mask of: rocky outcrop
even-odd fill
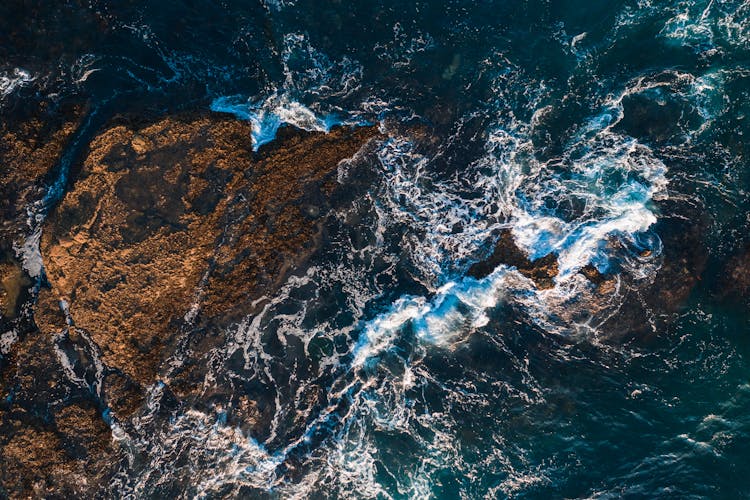
[[[68,192],[44,224],[41,248],[48,285],[33,296],[33,329],[18,337],[0,366],[0,496],[82,496],[97,492],[124,456],[112,436],[110,421],[126,424],[143,406],[148,386],[163,380],[175,398],[188,398],[203,381],[199,355],[222,341],[216,332],[250,312],[316,250],[331,194],[337,189],[337,163],[354,155],[379,132],[373,127],[337,128],[326,134],[282,128],[276,141],[255,153],[250,146],[251,125],[220,114],[197,113],[166,117],[146,123],[119,118],[92,140]],[[15,315],[28,296],[31,281],[14,257],[13,240],[22,234],[23,207],[36,200],[78,122],[63,115],[3,128],[2,157],[6,175],[2,183],[4,259],[0,263],[0,306],[6,319]],[[247,412],[254,411],[248,399]]]
[[[699,285],[706,266],[708,251],[703,242],[703,236],[709,223],[700,207],[678,200],[659,201],[660,217],[654,229],[661,239],[662,251],[655,262],[651,251],[646,250],[633,256],[631,250],[618,248],[621,244],[614,238],[610,243],[614,254],[622,254],[638,260],[637,269],[653,267],[653,271],[644,276],[634,275],[615,268],[608,274],[602,274],[591,264],[578,271],[590,285],[571,301],[567,297],[564,303],[556,303],[557,297],[550,297],[560,316],[568,325],[577,324],[592,325],[601,337],[614,341],[635,337],[643,339],[672,322],[690,299],[694,289]],[[554,288],[558,269],[557,259],[554,253],[533,261],[515,244],[511,230],[504,230],[500,234],[491,256],[470,266],[467,275],[480,279],[488,275],[500,264],[516,268],[518,272],[528,278],[541,290]],[[748,266],[744,264],[741,255],[731,261],[726,274],[732,276],[732,284],[721,287],[739,296],[746,296],[750,280],[746,279]]]
[[[15,250],[22,246],[34,228],[30,222],[30,207],[39,207],[56,175],[60,160],[71,142],[84,114],[84,107],[76,104],[56,105],[46,102],[33,102],[29,101],[0,123],[0,381],[2,381],[4,368],[7,364],[7,354],[12,345],[19,337],[33,329],[31,306],[34,280],[23,267]]]
[[[84,496],[96,493],[125,457],[109,426],[136,421],[152,386],[164,387],[168,404],[190,406],[203,386],[207,353],[222,342],[224,328],[257,311],[289,275],[302,268],[323,237],[323,221],[333,198],[348,199],[335,181],[338,163],[360,152],[380,132],[371,127],[333,129],[328,135],[282,128],[276,141],[253,153],[250,143],[251,125],[223,115],[196,113],[158,118],[148,122],[118,119],[92,140],[63,199],[44,224],[41,248],[48,283],[34,295],[33,329],[17,337],[0,367],[0,496]],[[656,312],[667,315],[679,311],[700,279],[706,257],[698,243],[703,226],[677,208],[664,206],[664,225],[656,228],[664,241],[663,263],[650,281],[621,285],[622,276],[604,275],[588,265],[579,272],[591,285],[586,298],[570,309],[572,319],[583,324],[594,314],[607,318],[598,328],[613,338],[642,332]],[[77,113],[2,129],[8,175],[0,187],[10,194],[4,205],[4,257],[0,265],[0,309],[5,320],[16,316],[29,297],[32,281],[12,255],[13,240],[23,233],[24,207],[36,200],[77,125]],[[468,275],[482,279],[502,263],[515,268],[542,290],[554,288],[559,263],[553,254],[531,262],[507,230],[500,233],[491,256],[469,268]],[[228,420],[244,428],[271,419],[270,406],[241,393]],[[742,290],[745,262],[739,256],[732,279]],[[617,314],[611,315],[614,296],[620,297]],[[428,132],[420,140],[430,147]]]
[[[13,255],[12,246],[18,239],[25,227],[28,205],[39,201],[44,194],[45,185],[51,181],[52,172],[57,165],[65,148],[77,129],[84,111],[81,105],[67,105],[60,108],[43,102],[33,105],[28,105],[29,109],[18,110],[11,119],[3,120],[0,126],[0,254],[6,262]]]
[[[669,314],[681,310],[702,278],[708,259],[708,250],[704,238],[710,224],[710,221],[703,207],[676,200],[667,200],[660,203],[662,215],[653,230],[661,237],[663,249],[663,261],[655,279],[647,293],[649,303],[656,311],[663,311]]]
[[[660,237],[662,248],[654,271],[645,276],[633,276],[623,275],[617,311],[600,326],[600,330],[613,339],[621,340],[627,338],[647,339],[673,322],[689,301],[694,291],[699,285],[707,263],[708,253],[703,237],[710,222],[701,206],[679,200],[668,199],[659,202],[660,218],[652,229]],[[643,259],[642,264],[654,260],[650,251],[646,251],[636,258]]]
[[[37,333],[25,336],[13,346],[10,363],[3,374],[4,387],[0,389],[0,495],[18,498],[81,497],[96,491],[98,482],[117,465],[110,429],[102,417],[102,410],[89,391],[70,382],[60,364],[56,349],[57,343],[54,337]]]
[[[27,207],[40,203],[55,175],[58,164],[79,125],[84,109],[76,105],[57,106],[46,103],[27,103],[0,123],[0,497],[43,497],[51,491],[63,492],[58,486],[64,484],[72,485],[84,476],[87,461],[70,461],[70,442],[85,436],[84,425],[77,429],[79,422],[93,424],[99,431],[110,433],[86,395],[77,395],[77,400],[63,398],[76,391],[66,387],[61,371],[49,369],[57,363],[51,339],[35,334],[31,310],[34,295],[33,280],[18,261],[15,250],[30,234]],[[55,410],[61,410],[59,422],[54,417]],[[71,495],[82,490],[64,489]]]
[[[122,123],[94,138],[77,182],[45,225],[42,252],[53,294],[68,305],[67,311],[39,308],[38,315],[58,315],[58,326],[70,320],[77,328],[89,333],[93,342],[100,348],[103,363],[143,387],[154,382],[166,358],[173,353],[180,335],[195,322],[232,321],[232,307],[247,310],[253,300],[269,292],[315,247],[318,234],[316,220],[325,213],[326,195],[334,188],[337,163],[353,155],[378,132],[371,128],[338,128],[327,134],[287,130],[277,142],[254,155],[250,142],[251,124],[219,115],[170,117],[149,125]]]
[[[516,245],[510,230],[503,230],[496,244],[492,254],[486,259],[472,265],[466,274],[480,280],[490,274],[498,265],[503,264],[514,267],[523,275],[532,280],[539,289],[548,289],[554,287],[554,280],[558,272],[557,256],[550,254],[534,261],[530,260],[526,254]]]

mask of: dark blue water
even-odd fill
[[[212,354],[209,380],[233,401],[243,395],[264,405],[273,417],[249,431],[225,419],[220,405],[176,409],[167,419],[157,412],[163,387],[152,387],[153,416],[126,430],[113,423],[113,435],[139,459],[124,463],[110,490],[117,496],[444,498],[740,498],[750,496],[750,327],[747,303],[722,299],[726,262],[750,242],[750,171],[746,138],[750,132],[750,5],[740,1],[464,1],[396,2],[273,0],[197,1],[8,3],[0,7],[0,93],[3,113],[12,113],[28,99],[84,100],[90,104],[89,135],[114,114],[211,108],[254,123],[253,145],[270,142],[281,125],[321,131],[337,124],[378,124],[389,136],[370,159],[339,165],[339,181],[352,187],[327,221],[327,240],[305,269],[270,297],[263,311],[222,332],[226,342]],[[553,289],[541,291],[512,268],[501,265],[483,280],[466,276],[471,264],[486,258],[504,228],[533,259],[555,254],[560,265]],[[672,304],[658,291],[687,275],[667,270],[671,264],[699,276],[684,304]],[[616,292],[600,295],[578,271],[589,265],[616,279]]]

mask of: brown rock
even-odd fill
[[[75,404],[65,407],[56,413],[56,427],[67,453],[74,458],[87,462],[89,466],[93,466],[96,459],[102,454],[111,451],[112,445],[111,431],[108,425],[104,422],[96,408],[89,404]],[[101,470],[102,464],[96,464]],[[90,469],[89,473],[97,472]]]
[[[484,278],[492,272],[498,265],[503,264],[514,267],[522,274],[533,281],[538,289],[548,289],[554,287],[554,279],[558,272],[557,258],[553,253],[531,262],[524,252],[516,245],[510,230],[503,230],[492,254],[488,259],[472,265],[468,271],[468,275],[478,279]]]
[[[677,199],[659,201],[660,217],[654,229],[662,241],[662,250],[656,271],[645,278],[621,275],[622,283],[618,309],[599,329],[610,339],[634,338],[649,339],[672,323],[690,298],[694,290],[699,284],[706,265],[708,253],[703,236],[710,222],[702,207]],[[651,252],[642,252],[640,258],[651,259]]]
[[[196,338],[181,371],[167,382],[180,398],[202,382],[199,355],[214,346],[221,328],[209,328],[247,314],[259,296],[273,293],[274,288],[314,250],[330,194],[335,190],[337,163],[353,155],[378,132],[374,128],[336,129],[328,134],[283,130],[275,143],[254,154],[250,146],[250,125],[221,115],[203,114],[167,118],[145,125],[126,123],[112,126],[92,141],[76,183],[45,223],[42,250],[50,286],[37,293],[33,321],[36,329],[18,339],[0,367],[0,497],[88,497],[100,490],[123,458],[101,413],[108,409],[124,426],[145,402],[145,388],[165,373],[164,361],[174,354],[179,340],[192,330],[213,332]],[[21,235],[22,205],[38,199],[38,188],[55,165],[74,126],[73,120],[62,128],[41,121],[2,130],[6,139],[1,148],[7,174],[0,188],[14,196],[1,207],[7,216],[3,231],[6,256],[12,246],[5,235]],[[28,278],[10,257],[0,263],[0,301],[4,317],[15,313]],[[231,414],[252,427],[270,410],[245,397]]]
[[[28,204],[41,198],[42,192],[40,188],[46,178],[59,160],[61,155],[76,129],[83,114],[83,106],[66,106],[60,109],[48,110],[48,106],[43,103],[13,119],[0,122],[0,256],[12,253],[12,245],[17,239],[19,230],[25,228],[26,208]]]
[[[90,401],[88,392],[75,387],[65,388],[65,379],[55,354],[53,337],[36,334],[27,313],[20,314],[22,308],[33,295],[30,286],[32,282],[15,258],[14,246],[28,237],[27,206],[41,200],[60,158],[77,128],[84,109],[80,106],[51,107],[43,103],[14,110],[12,116],[0,123],[0,328],[15,331],[17,340],[0,359],[0,497],[10,496],[15,498],[79,496],[88,490],[86,477],[92,477],[88,459],[68,452],[68,439],[79,435],[78,420],[72,425],[59,427],[54,416],[57,410],[67,405],[67,416],[80,409],[87,413],[87,422],[97,425],[104,442],[97,437],[98,446],[109,443],[109,430]],[[75,395],[77,403],[63,403],[64,398]],[[89,448],[87,442],[80,450]]]
[[[374,128],[336,129],[327,134],[285,130],[273,144],[254,154],[250,147],[251,124],[213,113],[168,118],[143,126],[125,123],[108,129],[92,141],[77,182],[45,224],[42,251],[54,297],[66,300],[74,324],[88,333],[101,350],[103,363],[139,385],[152,384],[173,350],[182,329],[195,321],[231,321],[231,307],[246,307],[259,296],[270,291],[313,249],[319,231],[313,219],[326,202],[326,192],[334,185],[337,163],[355,154],[377,132]],[[54,302],[40,303],[37,313],[41,323],[64,325],[64,316]],[[121,408],[133,411],[134,403],[113,395]],[[117,394],[129,394],[128,383],[117,383]]]
[[[654,229],[660,237],[663,244],[662,263],[653,282],[643,293],[648,307],[658,314],[663,313],[670,314],[678,312],[683,308],[700,281],[706,267],[708,251],[703,237],[711,223],[702,207],[675,200],[667,200],[659,204],[662,214]]]
[[[743,303],[741,302],[750,303],[750,247],[747,247],[734,256],[726,263],[723,274],[723,278],[719,280],[719,287],[718,294],[719,298],[726,302]]]
[[[8,442],[3,446],[2,475],[4,488],[15,498],[44,498],[52,490],[56,489],[72,495],[74,491],[60,487],[73,472],[76,465],[72,462],[67,462],[59,437],[53,432],[47,431],[37,431],[29,427],[17,428]]]
[[[58,416],[57,425],[30,425],[25,422],[17,421],[11,434],[1,447],[2,463],[0,467],[0,478],[5,489],[14,498],[78,497],[96,492],[100,478],[112,468],[106,457],[112,445],[109,430],[94,408],[84,406],[72,405],[63,409]]]
[[[595,287],[595,290],[600,297],[607,297],[612,295],[616,290],[616,277],[610,274],[602,274],[593,264],[587,264],[578,272],[582,275]],[[592,304],[593,307],[597,307],[597,304]]]
[[[21,268],[17,263],[4,263],[0,265],[0,315],[11,319],[17,316],[19,304],[19,299],[23,290],[31,285],[31,281]]]
[[[13,346],[8,367],[1,373],[0,402],[0,497],[3,492],[14,498],[78,497],[92,494],[98,487],[99,479],[110,472],[117,464],[109,427],[101,417],[100,411],[88,388],[69,384],[65,374],[61,368],[56,351],[56,336],[35,333],[24,336]]]

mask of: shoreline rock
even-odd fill
[[[34,295],[32,330],[15,341],[0,367],[0,495],[77,496],[95,493],[124,456],[111,436],[110,418],[126,426],[144,405],[147,387],[164,380],[177,401],[188,399],[201,387],[205,367],[194,361],[221,341],[216,332],[252,311],[258,298],[269,295],[317,249],[331,194],[337,189],[337,163],[355,155],[369,141],[380,137],[376,127],[335,128],[326,134],[283,128],[274,142],[253,153],[250,138],[251,124],[220,114],[197,111],[147,121],[118,118],[91,140],[82,163],[72,166],[76,179],[43,226],[41,248],[48,284]],[[46,141],[37,137],[31,124],[28,141],[0,150],[0,157],[17,156],[16,163],[10,162],[14,177],[0,188],[17,196],[0,208],[13,220],[56,164],[77,124],[62,118],[62,132],[52,132]],[[25,275],[9,256],[0,267],[1,304],[5,311],[17,310]],[[30,158],[40,158],[33,171],[23,170]],[[4,239],[19,228],[18,224],[2,228]]]
[[[168,118],[144,127],[113,126],[93,140],[77,181],[45,224],[42,251],[53,293],[68,304],[71,323],[90,334],[93,342],[102,349],[102,361],[143,387],[154,382],[173,351],[180,332],[195,322],[210,321],[227,314],[227,303],[241,308],[276,287],[305,254],[315,247],[317,228],[304,203],[325,205],[325,190],[331,188],[338,162],[351,156],[378,133],[372,128],[337,128],[327,134],[288,130],[274,145],[253,154],[250,141],[251,125],[223,115],[203,114]],[[55,308],[37,309],[37,315],[56,315],[61,329],[67,320]]]
[[[661,215],[655,229],[662,239],[662,254],[654,264],[659,267],[649,276],[633,276],[625,272],[601,273],[591,264],[578,271],[591,285],[590,290],[582,291],[583,295],[565,303],[554,303],[569,324],[593,324],[604,339],[617,342],[638,338],[647,339],[654,335],[656,327],[670,324],[689,300],[695,288],[699,286],[708,258],[708,250],[702,242],[702,236],[709,224],[701,207],[675,200],[666,200],[659,203]],[[480,279],[488,275],[501,263],[516,268],[519,273],[531,280],[539,290],[548,290],[555,286],[554,280],[558,272],[557,256],[551,254],[533,261],[517,246],[509,229],[505,229],[501,233],[490,256],[470,266],[467,275]],[[746,297],[750,288],[750,278],[744,279],[750,266],[745,266],[740,255],[728,264],[728,273],[734,276],[734,285],[726,288]],[[652,259],[650,252],[644,252],[638,259]],[[612,245],[620,244],[613,240]]]

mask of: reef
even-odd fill
[[[14,250],[27,234],[24,207],[39,200],[49,186],[49,180],[81,118],[80,108],[59,111],[54,119],[31,119],[14,128],[4,127],[0,159],[4,165],[2,249],[0,305],[7,337],[0,370],[0,496],[61,497],[94,493],[126,457],[112,436],[112,425],[127,427],[145,403],[149,387],[163,383],[175,398],[189,398],[203,383],[199,355],[221,340],[212,326],[227,325],[252,312],[317,249],[331,196],[338,188],[336,173],[340,161],[352,157],[380,133],[374,127],[336,128],[327,133],[282,128],[276,141],[253,153],[251,145],[251,124],[218,114],[197,112],[150,119],[116,118],[91,140],[65,195],[44,222],[40,247],[44,265],[44,279],[34,279],[15,259]],[[17,317],[22,306],[27,313],[26,329],[10,331],[10,318]]]
[[[75,155],[68,149],[86,111],[81,105],[53,108],[41,105],[16,121],[2,124],[0,152],[4,175],[1,184],[3,225],[0,229],[0,459],[0,497],[67,497],[97,494],[122,465],[140,460],[115,436],[134,428],[155,387],[166,394],[161,403],[184,409],[210,404],[212,395],[204,392],[209,353],[225,341],[221,333],[244,318],[257,313],[291,275],[302,270],[325,237],[325,221],[333,206],[353,196],[352,185],[345,188],[337,182],[338,164],[364,153],[382,134],[376,127],[337,127],[326,133],[282,127],[275,141],[253,152],[251,123],[217,113],[189,112],[148,118],[127,116],[112,119]],[[588,264],[576,278],[589,282],[587,295],[559,308],[569,324],[593,322],[613,340],[648,335],[659,325],[676,318],[701,280],[708,253],[701,240],[707,224],[699,207],[663,200],[655,229],[663,245],[656,261],[650,251],[631,252],[612,239],[613,253],[627,255],[656,270],[648,276],[631,276],[615,267],[605,274]],[[502,263],[515,269],[541,290],[553,290],[559,268],[554,253],[532,261],[516,244],[509,228],[498,233],[490,255],[469,267],[467,274],[480,280]],[[270,406],[243,394],[217,400],[232,401],[227,421],[254,435],[268,427]],[[727,292],[748,300],[748,251],[727,263]],[[17,249],[40,233],[38,244],[44,268],[40,275],[30,272]],[[59,177],[62,159],[70,162],[70,176],[59,199],[43,201]],[[401,130],[425,149],[435,149],[434,137],[425,126]],[[28,207],[38,207],[45,219],[35,217]]]
[[[655,271],[645,276],[623,276],[624,284],[616,313],[602,323],[601,330],[607,332],[615,339],[631,338],[648,339],[674,321],[687,305],[694,291],[700,284],[707,265],[708,251],[704,237],[711,222],[702,206],[693,202],[689,203],[681,200],[665,200],[658,203],[660,218],[652,229],[661,239],[661,250]],[[635,258],[645,262],[652,260],[651,252],[647,251]]]
[[[10,264],[14,256],[13,246],[21,243],[27,229],[28,207],[40,202],[66,147],[79,125],[85,110],[82,105],[73,104],[62,106],[55,106],[46,102],[39,102],[16,111],[13,117],[0,122],[0,154],[2,178],[0,180],[0,256],[5,264]]]

